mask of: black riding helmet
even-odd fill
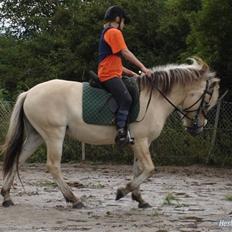
[[[125,24],[127,24],[131,21],[130,20],[128,16],[124,10],[119,6],[115,6],[117,5],[113,6],[112,6],[107,9],[105,13],[104,20],[113,20],[117,17],[124,18],[125,22]]]

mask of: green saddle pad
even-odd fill
[[[82,106],[83,110],[83,121],[89,124],[104,125],[110,125],[114,124],[114,120],[115,116],[109,106],[109,101],[112,97],[110,93],[103,89],[91,87],[88,82],[84,82],[83,85],[83,93],[82,98],[83,102]],[[129,114],[129,123],[133,122],[137,119],[140,107],[139,106],[139,92],[137,84],[135,80],[135,79],[127,77],[123,77],[123,80],[127,87],[133,99],[131,110]]]

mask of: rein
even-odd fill
[[[209,86],[209,80],[206,81],[206,86],[204,91],[197,101],[196,101],[190,106],[182,110],[175,105],[158,87],[154,87],[162,96],[175,110],[183,116],[181,119],[186,118],[193,122],[193,126],[196,128],[200,128],[205,126],[203,125],[198,126],[198,121],[200,113],[202,112],[205,118],[208,118],[206,117],[205,108],[206,110],[208,106],[214,92],[209,90],[213,87]],[[148,109],[151,101],[152,93],[153,90],[152,87],[149,96],[149,97],[144,115],[141,120],[137,120],[136,122],[140,122],[144,119]],[[197,112],[194,118],[190,118],[187,114],[187,113],[191,113],[189,112]],[[199,107],[195,110],[191,110],[191,108],[195,106],[195,105],[200,102],[200,103]],[[205,99],[206,94],[210,95],[210,97],[209,102],[206,102]]]
[[[172,102],[159,88],[155,87],[156,89],[168,103],[173,106],[175,110],[173,111],[176,111],[183,115],[183,119],[185,117],[189,119],[189,120],[193,120],[189,117],[180,109],[173,103]],[[198,104],[196,103],[200,100],[197,100],[191,107],[187,107],[190,108],[196,104]]]
[[[186,118],[193,122],[193,126],[196,130],[197,129],[204,127],[204,125],[198,125],[199,117],[200,113],[202,112],[205,118],[207,118],[205,110],[209,107],[209,103],[211,99],[213,94],[213,89],[211,92],[210,89],[212,88],[209,84],[209,80],[206,81],[206,86],[204,91],[197,101],[196,101],[190,106],[182,110],[180,109],[174,104],[157,88],[156,88],[163,97],[174,107],[175,111],[179,112],[183,117],[180,119]],[[190,118],[187,114],[187,113],[191,113],[189,112],[197,112],[194,118]],[[199,103],[200,101],[200,104],[198,108],[194,110],[191,110],[192,107]],[[205,98],[206,94],[210,95],[210,98],[208,102],[205,101]],[[188,126],[187,128],[189,128]]]
[[[136,122],[140,122],[143,121],[145,117],[150,104],[152,96],[152,92],[153,92],[152,88],[151,88],[148,101],[147,104],[144,115],[143,115],[142,119],[138,120],[134,121]]]

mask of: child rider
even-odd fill
[[[121,7],[117,6],[110,6],[106,11],[104,18],[105,22],[104,27],[101,33],[99,44],[99,53],[98,76],[100,81],[107,91],[110,92],[118,104],[119,106],[118,110],[116,114],[116,120],[117,134],[115,140],[116,144],[120,146],[124,146],[129,142],[127,130],[127,124],[128,116],[132,100],[131,96],[122,80],[122,74],[129,76],[137,76],[137,74],[130,70],[122,66],[122,60],[121,56],[136,66],[147,76],[151,76],[151,71],[144,66],[127,47],[122,32],[124,26],[129,20],[125,12]]]

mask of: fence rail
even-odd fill
[[[200,136],[192,137],[184,131],[180,120],[177,114],[173,113],[166,124],[164,129],[158,139],[151,144],[151,152],[154,159],[160,164],[182,164],[205,163],[210,163],[222,165],[232,165],[232,120],[232,102],[219,101],[221,102],[211,110],[208,115],[208,123],[204,131]],[[64,161],[79,160],[82,156],[82,159],[108,161],[116,161],[129,162],[132,158],[129,150],[120,151],[114,146],[96,146],[78,143],[77,142],[67,138],[64,144]],[[2,145],[7,130],[10,116],[13,106],[13,102],[0,102],[0,142]],[[46,158],[44,148],[41,149],[37,153],[36,161],[44,160]]]

